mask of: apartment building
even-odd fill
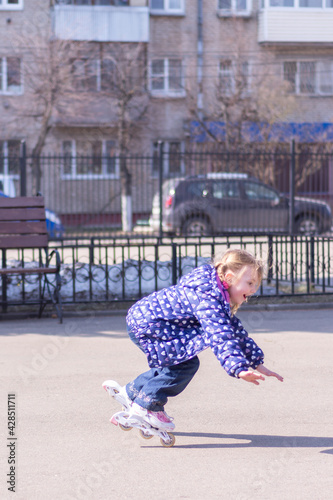
[[[184,151],[196,144],[218,141],[228,148],[236,133],[229,134],[228,122],[238,125],[237,137],[249,142],[260,135],[260,127],[269,124],[266,140],[288,145],[292,139],[308,146],[331,143],[333,135],[333,0],[0,0],[0,176],[9,176],[17,182],[19,177],[18,159],[22,141],[26,143],[27,155],[61,155],[63,159],[52,162],[52,156],[42,168],[38,162],[31,163],[31,171],[40,173],[38,184],[54,209],[63,214],[94,214],[98,201],[102,211],[113,201],[111,213],[121,213],[121,199],[117,195],[126,183],[118,155],[128,151],[153,158],[139,172],[131,172],[132,185],[150,185],[150,194],[140,197],[138,188],[133,194],[134,213],[147,214],[158,180],[158,154],[162,142],[165,155],[163,166],[165,175],[183,175],[184,163],[167,154]],[[332,166],[327,164],[328,191],[333,192]]]

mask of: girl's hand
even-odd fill
[[[239,373],[238,377],[244,380],[244,381],[254,383],[255,385],[259,385],[259,381],[257,380],[265,380],[265,378],[263,376],[256,373],[252,371],[243,371]]]
[[[272,371],[267,368],[262,364],[260,364],[256,369],[258,372],[266,376],[272,376],[276,378],[280,381],[282,382],[284,380],[282,376],[281,376],[275,372]]]

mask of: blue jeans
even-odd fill
[[[196,356],[188,360],[177,365],[173,365],[168,367],[153,368],[140,375],[126,386],[127,393],[130,399],[142,407],[152,411],[163,411],[164,406],[167,402],[168,398],[176,396],[182,392],[193,378],[199,367],[199,358]],[[129,330],[128,332],[131,339],[137,346],[141,348],[133,332]]]

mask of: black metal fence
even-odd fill
[[[152,155],[142,156],[136,155],[103,157],[99,156],[82,157],[51,155],[34,158],[22,153],[21,158],[2,158],[2,171],[15,183],[17,194],[33,195],[40,190],[45,198],[47,207],[59,214],[66,229],[66,234],[79,236],[90,233],[98,235],[104,235],[123,228],[124,198],[129,197],[130,203],[125,210],[130,211],[131,224],[140,226],[146,224],[151,214],[154,195],[161,193],[165,180],[206,174],[233,173],[246,173],[260,180],[280,193],[289,197],[288,212],[283,215],[289,218],[287,225],[290,234],[290,222],[294,208],[294,196],[309,197],[316,200],[325,201],[333,208],[333,156],[331,152],[306,145],[284,145],[268,149],[255,147],[234,151],[189,151],[183,152],[179,149],[163,151],[163,144]],[[262,193],[263,198],[257,202],[263,206],[261,212],[244,210],[248,219],[252,216],[253,224],[247,224],[247,229],[255,233],[258,225],[255,218],[266,216],[273,210],[272,205],[277,201],[265,199]],[[221,189],[216,196],[221,203],[221,196],[234,196],[230,188],[223,194]],[[274,230],[268,219],[261,224],[265,232]],[[232,218],[228,230],[241,230]],[[161,208],[159,216],[162,219],[165,208],[162,196]],[[246,196],[255,197],[255,193],[250,190]],[[228,231],[225,227],[222,233]]]
[[[154,291],[175,284],[180,277],[201,264],[211,261],[213,256],[222,255],[227,248],[244,248],[261,258],[267,263],[267,275],[256,295],[260,297],[333,294],[333,237],[299,237],[271,235],[258,237],[246,236],[215,238],[162,239],[156,238],[97,238],[73,241],[68,240],[52,244],[49,249],[57,248],[61,256],[62,299],[64,304],[97,303],[103,302],[114,303],[121,301],[133,301]],[[39,303],[40,283],[38,276],[12,276],[7,278],[6,290],[2,289],[2,308],[15,305]],[[31,250],[13,251],[7,253],[7,258],[18,265],[23,261],[25,266],[38,266],[38,254]]]

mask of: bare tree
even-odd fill
[[[116,109],[116,119],[113,125],[117,134],[120,168],[122,215],[122,227],[124,231],[132,231],[132,175],[128,155],[133,140],[145,124],[149,102],[149,97],[146,85],[147,74],[146,44],[140,43],[136,44],[115,44],[104,47],[101,55],[102,69],[102,90],[107,99],[109,109]]]
[[[295,98],[289,91],[289,84],[283,81],[278,71],[276,61],[270,56],[251,45],[253,37],[247,34],[244,24],[237,19],[230,19],[230,34],[226,29],[226,37],[224,45],[227,49],[217,60],[211,61],[210,66],[219,68],[219,73],[214,85],[211,86],[211,98],[207,103],[203,119],[198,112],[195,105],[191,106],[192,114],[206,133],[212,144],[212,149],[230,152],[227,168],[231,171],[239,170],[239,159],[242,154],[246,154],[248,159],[246,167],[248,172],[274,185],[274,154],[280,151],[279,146],[270,139],[274,123],[283,121],[291,115],[295,105]],[[261,157],[258,153],[264,149],[267,155]],[[211,127],[212,122],[221,126]]]
[[[36,13],[35,23],[24,24],[21,33],[17,36],[13,45],[14,50],[19,54],[25,51],[22,59],[21,70],[24,77],[24,98],[18,102],[13,104],[14,111],[13,116],[16,123],[16,129],[29,130],[30,126],[35,130],[33,146],[31,150],[32,164],[36,180],[36,189],[40,190],[42,173],[41,164],[41,155],[48,135],[53,126],[57,108],[66,92],[70,88],[72,76],[71,62],[73,54],[73,45],[70,41],[58,40],[51,36],[50,19],[49,10]]]
[[[210,142],[204,146],[205,151],[219,152],[215,155],[210,153],[211,170],[216,171],[223,169],[230,171],[246,171],[267,183],[280,188],[284,191],[288,191],[292,136],[287,143],[284,137],[280,142],[274,135],[274,124],[290,121],[297,104],[292,83],[283,77],[281,64],[270,52],[258,50],[257,46],[253,44],[253,36],[247,34],[246,24],[235,18],[230,20],[225,26],[224,54],[220,54],[219,61],[214,60],[209,66],[215,68],[218,61],[220,75],[209,93],[213,98],[207,104],[203,119],[196,109],[196,101],[193,97],[190,107],[193,115],[196,119],[200,128],[204,130]],[[325,191],[325,170],[332,161],[332,145],[323,132],[321,137],[312,137],[309,130],[306,144],[296,142],[295,155],[295,188],[301,192]],[[311,182],[321,183],[321,186],[314,187]],[[322,170],[323,174],[315,175]],[[210,125],[215,123],[215,128]]]
[[[89,141],[102,136],[106,129],[112,129],[117,138],[118,146],[121,189],[122,222],[123,230],[130,231],[132,227],[132,204],[131,200],[132,186],[131,168],[127,159],[131,143],[143,124],[148,105],[148,95],[146,87],[146,44],[135,44],[84,42],[54,39],[51,35],[51,23],[48,10],[36,16],[36,24],[26,26],[15,41],[14,49],[20,54],[22,47],[28,48],[23,59],[23,66],[25,93],[26,98],[17,105],[15,111],[17,129],[27,130],[32,123],[35,133],[31,153],[36,180],[36,189],[40,189],[42,172],[41,157],[48,135],[58,122],[70,126],[75,122],[77,125],[90,124]],[[91,129],[95,130],[93,139]]]
[[[314,191],[324,192],[328,187],[326,183],[325,174],[323,169],[328,169],[333,160],[333,147],[325,136],[321,138],[322,142],[315,142],[295,145],[295,185],[296,191],[303,191],[307,192]],[[315,181],[316,185],[312,185],[311,178],[321,170],[324,174],[320,174]]]

